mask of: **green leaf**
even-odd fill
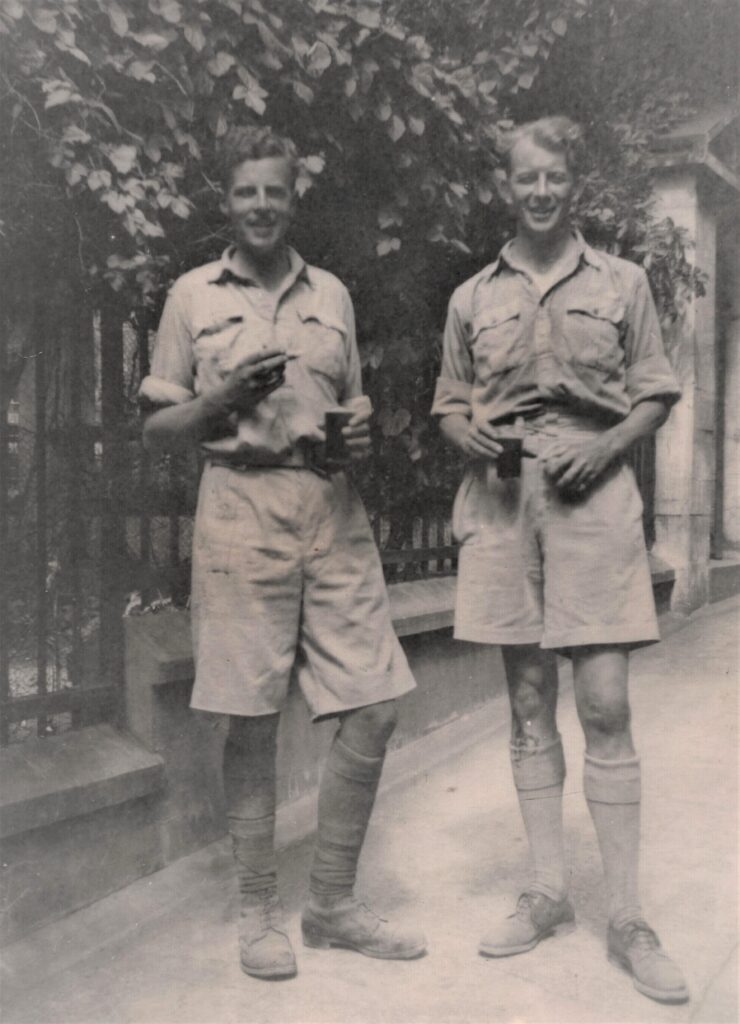
[[[111,210],[117,213],[121,213],[126,209],[128,204],[125,196],[118,192],[111,190],[102,193],[101,200],[107,204]]]
[[[376,252],[379,257],[382,257],[394,251],[398,251],[401,247],[401,242],[400,238],[386,235],[381,235],[376,245]]]
[[[258,114],[261,115],[265,112],[266,106],[264,99],[268,94],[265,90],[261,89],[256,83],[250,86],[240,85],[235,86],[232,95],[234,99],[241,100]]]
[[[534,73],[528,71],[518,76],[517,83],[520,88],[527,90],[532,86],[535,77]]]
[[[172,24],[176,24],[180,22],[182,15],[182,9],[178,0],[150,0],[149,6],[153,13],[158,14],[166,21]]]
[[[186,39],[196,52],[200,53],[204,47],[206,42],[206,38],[200,25],[196,23],[190,23],[185,26],[184,33]]]
[[[555,18],[551,24],[551,28],[555,34],[562,37],[566,34],[568,26],[565,17],[560,16]]]
[[[304,157],[301,161],[302,166],[311,174],[314,175],[322,174],[325,166],[325,157],[321,154],[314,154]]]
[[[168,47],[175,37],[174,33],[168,31],[164,33],[147,31],[140,33],[130,33],[130,37],[143,47],[158,52]]]
[[[62,137],[64,142],[73,144],[80,143],[86,143],[91,140],[91,136],[88,132],[76,125],[68,125],[64,130]]]
[[[69,102],[73,94],[71,87],[64,86],[56,89],[47,95],[44,106],[46,110]]]
[[[236,62],[233,55],[227,52],[222,50],[207,62],[207,69],[216,77],[220,77],[230,70],[230,69]]]
[[[293,89],[296,96],[308,105],[312,104],[314,100],[314,93],[311,88],[299,81],[293,81]]]
[[[425,130],[425,121],[420,117],[410,116],[408,120],[409,128],[414,135],[421,136]]]
[[[111,184],[111,174],[107,170],[101,169],[95,169],[88,175],[87,182],[88,186],[91,191],[95,191],[100,188],[109,188]]]
[[[128,18],[125,12],[115,0],[110,0],[105,6],[112,28],[116,35],[121,36],[125,36],[129,28]]]
[[[24,9],[22,5],[16,0],[4,0],[2,5],[4,13],[15,20],[18,20],[23,17]]]
[[[38,8],[29,12],[29,16],[34,25],[41,31],[47,34],[54,34],[57,30],[57,14],[53,9],[47,8]]]
[[[352,6],[347,12],[357,23],[369,29],[376,29],[380,27],[381,23],[381,17],[380,13],[377,9],[366,6]]]
[[[109,160],[120,174],[124,174],[129,173],[136,161],[137,155],[137,150],[135,146],[125,144],[112,148],[104,149]]]
[[[393,141],[396,142],[405,134],[406,127],[402,119],[394,114],[388,127],[388,134]]]
[[[309,74],[316,78],[320,77],[331,65],[332,61],[331,53],[327,45],[320,41],[316,41],[309,50],[306,59],[306,68]]]
[[[126,67],[126,73],[131,77],[138,81],[147,81],[154,84],[156,77],[152,71],[155,62],[152,60],[145,61],[141,60],[134,60]]]

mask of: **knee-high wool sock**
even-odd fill
[[[641,916],[638,885],[639,864],[641,779],[639,757],[622,760],[600,760],[585,753],[584,768],[584,791],[598,838],[608,895],[608,910],[610,921],[618,927]]]
[[[239,891],[243,898],[263,890],[275,888],[277,882],[277,862],[274,845],[276,798],[276,749],[274,737],[256,740],[254,744],[238,744],[230,736],[225,743],[223,771],[227,816],[237,868]]]
[[[369,757],[350,750],[337,735],[334,740],[326,764],[319,792],[318,829],[315,857],[310,877],[310,891],[318,896],[336,896],[351,893],[354,886],[358,862],[375,798],[385,756]]]
[[[546,745],[530,749],[511,744],[512,771],[529,844],[533,868],[533,878],[527,890],[542,893],[555,901],[562,899],[567,892],[568,882],[566,878],[563,837],[562,804],[565,773],[565,764],[561,740],[559,736]]]

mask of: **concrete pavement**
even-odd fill
[[[369,830],[359,887],[370,903],[388,915],[409,915],[427,931],[431,952],[419,961],[403,963],[370,960],[351,952],[307,950],[299,942],[299,914],[310,863],[311,839],[293,845],[282,854],[282,891],[299,960],[299,977],[288,982],[266,983],[244,977],[237,965],[235,923],[238,910],[228,845],[222,841],[4,950],[2,1015],[5,1023],[95,1024],[330,1024],[493,1024],[497,1022],[737,1022],[737,764],[738,598],[706,608],[671,632],[662,644],[637,653],[633,659],[634,729],[643,764],[643,905],[647,917],[687,975],[693,998],[687,1006],[663,1007],[636,993],[629,979],[605,960],[605,918],[597,844],[581,789],[582,739],[565,670],[559,716],[569,769],[565,796],[566,836],[578,926],[571,935],[546,940],[527,955],[492,961],[476,956],[477,941],[494,915],[509,912],[526,876],[526,846],[508,766],[508,714],[502,699],[495,700],[469,729],[473,744],[459,750],[460,728],[454,725],[426,737],[415,776],[399,778],[382,792]]]

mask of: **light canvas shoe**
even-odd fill
[[[535,947],[539,941],[559,930],[564,930],[568,927],[572,927],[575,920],[574,910],[567,897],[557,902],[543,894],[535,892],[523,892],[519,898],[515,912],[507,917],[481,940],[479,951],[482,956],[501,957],[523,953]]]
[[[683,1003],[689,999],[688,987],[678,967],[665,953],[655,932],[641,919],[635,919],[618,928],[609,922],[607,937],[607,950],[609,960],[622,968],[632,976],[634,987],[643,994],[657,1001],[665,1003]]]

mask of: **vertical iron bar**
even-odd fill
[[[139,531],[140,558],[143,564],[150,565],[152,556],[151,531],[151,513],[148,498],[150,475],[150,461],[148,452],[140,445],[140,470],[138,483],[140,504]],[[148,311],[140,309],[137,322],[137,338],[139,371],[141,380],[148,375],[150,366],[149,355],[149,316]]]
[[[71,684],[79,688],[84,685],[83,641],[82,637],[83,615],[83,589],[81,581],[81,568],[85,553],[85,530],[83,516],[83,498],[84,474],[82,454],[83,437],[82,397],[83,379],[81,349],[92,330],[92,312],[87,302],[81,300],[79,313],[69,339],[70,357],[69,435],[67,446],[69,472],[67,481],[69,520],[69,567],[71,614],[71,646],[69,663],[72,667]],[[83,723],[83,715],[77,710],[72,713],[72,728],[79,728]]]
[[[10,570],[9,525],[8,521],[9,509],[9,433],[8,415],[11,396],[9,386],[6,344],[6,337],[4,333],[0,341],[0,707],[10,700],[9,670],[10,666],[10,632],[9,609]],[[7,717],[3,713],[0,719],[0,746],[7,745],[9,738],[9,729]]]
[[[125,561],[125,520],[121,510],[123,457],[125,441],[124,428],[123,317],[109,294],[102,303],[100,327],[101,363],[102,438],[101,553],[100,663],[103,683],[121,686],[123,679],[123,604]]]
[[[36,642],[37,692],[44,695],[47,691],[47,639],[48,617],[47,577],[48,569],[47,518],[47,477],[46,448],[47,442],[46,419],[46,358],[44,348],[46,341],[43,331],[39,330],[36,336],[40,346],[35,355],[34,366],[35,374],[34,381],[35,431],[34,458],[36,482],[35,522],[36,544],[36,593],[37,603]],[[45,735],[48,723],[47,717],[40,715],[37,720],[37,735]]]

